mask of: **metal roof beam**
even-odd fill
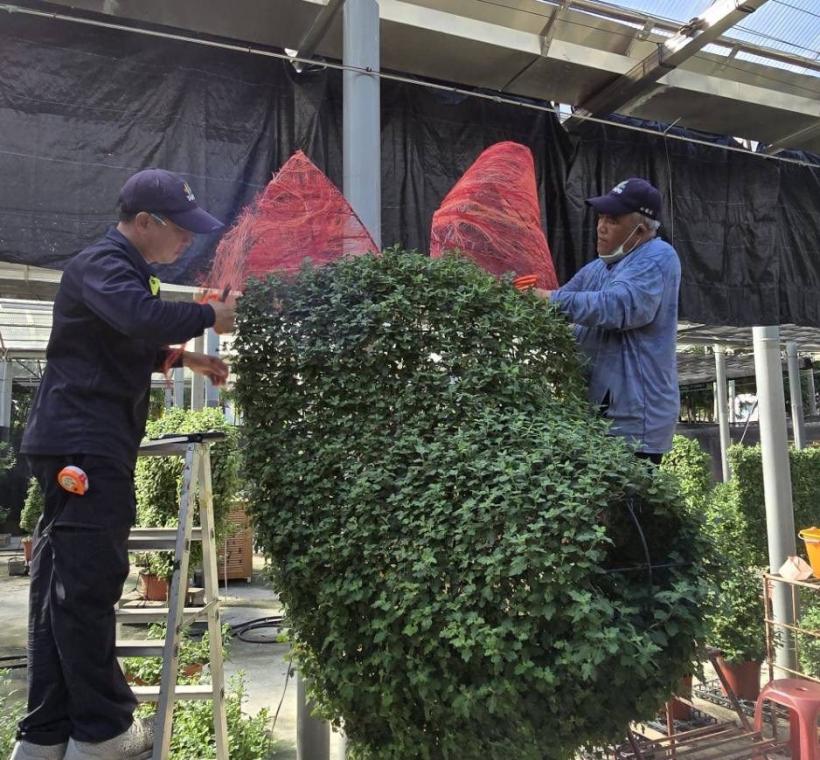
[[[293,58],[311,58],[327,32],[338,12],[344,4],[345,0],[328,0],[327,4],[320,10],[310,27],[299,44],[297,50],[285,50]],[[308,64],[297,60],[292,62],[294,69],[300,74]]]
[[[794,146],[795,142],[812,140],[820,134],[820,117],[814,124],[799,130],[786,134],[782,137],[766,147],[763,152],[770,155],[776,155],[784,150]]]
[[[572,116],[563,123],[568,130],[577,129],[588,116],[603,116],[624,110],[662,77],[679,66],[710,43],[714,42],[726,31],[763,5],[768,0],[716,0],[702,14],[692,19],[648,56],[635,65],[625,74],[618,76],[582,103]]]

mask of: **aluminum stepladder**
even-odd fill
[[[225,439],[223,433],[208,432],[175,435],[144,443],[139,450],[139,456],[184,456],[183,481],[179,507],[179,524],[177,528],[133,528],[128,541],[129,551],[174,550],[173,574],[169,587],[167,608],[117,609],[117,621],[123,623],[167,622],[166,639],[118,641],[116,651],[118,656],[162,656],[161,686],[134,686],[133,691],[140,702],[157,702],[152,760],[166,760],[171,742],[174,704],[179,699],[212,699],[217,760],[228,760],[228,738],[224,698],[225,694],[221,627],[210,459],[210,441]],[[180,637],[183,628],[206,616],[210,642],[210,684],[178,685],[177,678]],[[200,540],[202,545],[205,607],[186,607],[191,540]],[[200,524],[197,528],[192,524],[198,493]]]

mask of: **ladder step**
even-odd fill
[[[176,545],[178,528],[173,527],[169,528],[132,528],[128,541],[128,547],[130,551],[174,550]],[[191,536],[191,540],[202,541],[202,532],[200,527],[193,527]]]
[[[119,623],[138,625],[139,624],[157,622],[167,622],[170,609],[164,606],[160,607],[121,608],[116,610],[116,618]],[[183,620],[185,624],[206,616],[208,611],[208,607],[185,607],[183,611]]]
[[[117,641],[115,648],[115,652],[118,657],[162,657],[164,649],[164,639],[136,639],[134,640],[123,640]]]
[[[214,698],[211,684],[205,684],[203,685],[177,685],[175,689],[176,700],[205,700]],[[133,686],[132,691],[139,702],[154,702],[158,701],[160,693],[160,686]]]

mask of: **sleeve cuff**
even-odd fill
[[[204,322],[204,329],[211,328],[215,324],[216,316],[215,311],[210,304],[203,304],[204,313],[205,317]]]

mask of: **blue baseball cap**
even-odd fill
[[[198,206],[194,195],[188,183],[179,175],[162,169],[150,168],[136,173],[129,178],[121,189],[118,201],[121,209],[126,213],[135,214],[141,212],[157,213],[167,218],[180,227],[191,232],[201,234],[214,232],[224,228],[223,223]]]
[[[591,206],[600,214],[615,216],[636,212],[640,213],[652,219],[657,220],[661,214],[662,200],[659,191],[646,180],[639,178],[630,178],[621,182],[605,195],[586,199],[586,203]]]

